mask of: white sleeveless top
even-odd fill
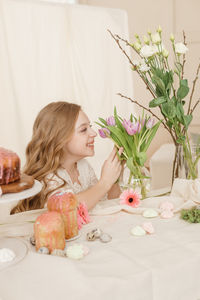
[[[70,191],[76,194],[85,190],[94,185],[98,182],[98,180],[95,173],[93,169],[86,159],[83,159],[77,162],[77,168],[79,173],[78,182],[73,183],[69,175],[65,169],[60,167],[57,171],[58,175],[66,181],[67,183],[62,187],[55,191]],[[50,190],[53,190],[63,184],[63,182],[59,177],[54,174],[51,173],[47,175],[48,182],[48,186]],[[108,197],[104,197],[103,200],[104,200]]]

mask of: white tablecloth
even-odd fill
[[[180,219],[178,212],[173,219],[162,219],[158,217],[151,220],[155,230],[155,234],[138,237],[131,235],[130,231],[133,226],[140,225],[147,220],[139,214],[133,214],[123,211],[107,215],[92,216],[92,222],[84,226],[81,232],[81,237],[76,241],[70,242],[71,245],[76,242],[84,244],[90,248],[90,253],[79,261],[48,255],[37,254],[28,241],[28,236],[21,239],[29,245],[30,249],[25,258],[20,262],[0,272],[0,300],[42,300],[46,299],[51,300],[59,299],[88,300],[92,299],[103,300],[123,300],[194,300],[200,299],[200,287],[199,283],[200,273],[200,224],[190,224]],[[91,242],[86,241],[86,232],[97,227],[112,235],[112,242],[105,244],[98,240]],[[10,224],[9,233],[15,232],[16,228],[15,224]],[[27,223],[28,230],[32,229],[33,223]],[[176,201],[176,196],[170,199]],[[163,198],[158,198],[159,202]]]

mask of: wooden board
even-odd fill
[[[6,185],[0,185],[3,194],[10,193],[15,193],[20,192],[26,189],[28,189],[32,187],[34,183],[34,178],[31,176],[25,174],[21,174],[21,178],[18,180],[12,183],[10,183]]]

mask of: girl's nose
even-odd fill
[[[90,136],[95,137],[97,136],[97,134],[91,127],[90,132]]]

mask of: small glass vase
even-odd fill
[[[188,179],[194,179],[198,178],[198,164],[200,156],[200,146],[196,144],[188,145],[184,144],[186,145],[177,145],[176,148],[174,164],[173,171],[173,179],[177,178]]]
[[[147,198],[148,192],[150,191],[151,185],[151,180],[150,176],[146,176],[143,171],[144,168],[141,167],[141,174],[143,174],[142,177],[139,178],[133,174],[131,172],[126,166],[124,169],[124,172],[122,177],[120,180],[119,184],[122,191],[128,189],[132,188],[132,189],[140,194],[141,194],[141,199],[143,199]]]

